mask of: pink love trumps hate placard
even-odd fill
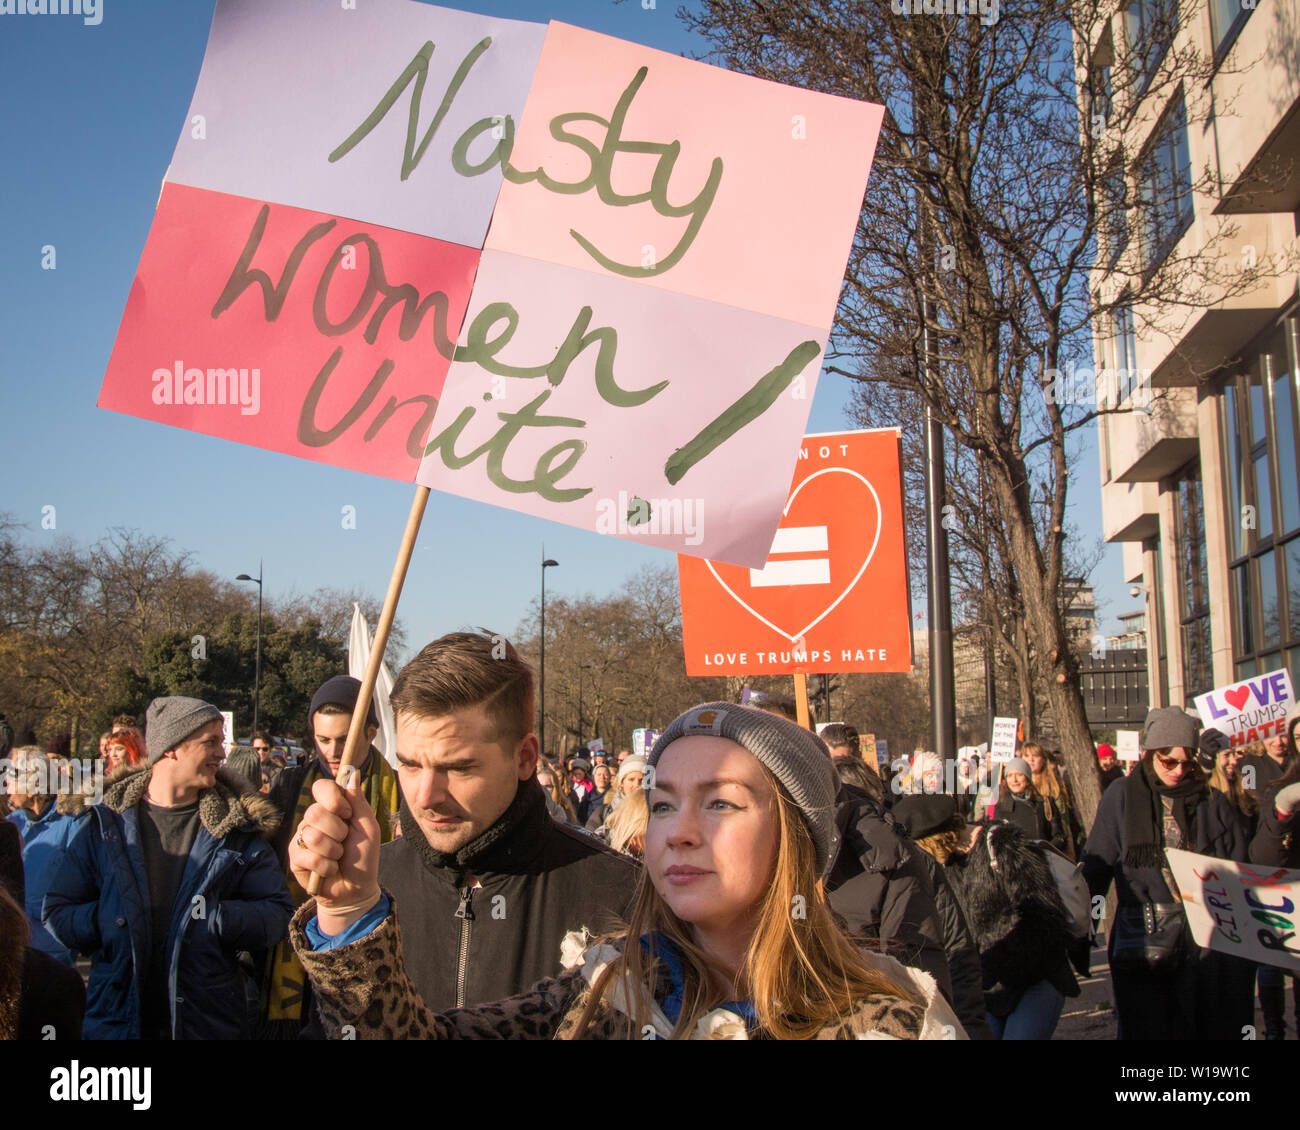
[[[201,74],[130,296],[99,399],[100,406],[303,457],[409,481],[577,526],[725,562],[761,566],[779,521],[819,372],[881,122],[882,108],[742,76],[567,25],[502,20],[401,0],[370,0],[354,9],[297,0],[219,0]]]

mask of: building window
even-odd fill
[[[1121,157],[1104,179],[1103,188],[1104,196],[1103,201],[1102,228],[1105,235],[1107,269],[1114,269],[1129,241],[1125,175]]]
[[[1157,656],[1159,671],[1160,704],[1170,706],[1164,600],[1165,592],[1161,543],[1158,538],[1143,542],[1144,551],[1153,553],[1155,564],[1154,586],[1150,606],[1154,613],[1152,630],[1148,638],[1149,653]]]
[[[1185,105],[1180,94],[1154,130],[1154,140],[1139,164],[1139,188],[1143,265],[1153,269],[1165,258],[1193,222],[1194,206],[1191,184],[1191,168],[1187,135]]]
[[[1248,5],[1242,0],[1210,0],[1209,7],[1212,34],[1216,60],[1222,59],[1234,41],[1255,7],[1254,2]]]
[[[1178,494],[1176,509],[1176,538],[1178,569],[1178,586],[1185,701],[1190,705],[1195,696],[1213,690],[1211,631],[1204,517],[1199,463],[1193,462],[1176,475],[1173,484]]]
[[[1291,316],[1273,329],[1243,370],[1228,378],[1222,395],[1225,473],[1229,510],[1228,514],[1235,676],[1240,679],[1287,666],[1300,675],[1300,466],[1298,462],[1300,420],[1297,416],[1297,321]]]
[[[1177,5],[1175,0],[1134,0],[1124,9],[1124,27],[1129,66],[1134,75],[1137,96],[1145,92],[1171,44],[1177,24]]]

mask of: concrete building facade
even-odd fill
[[[1206,246],[1228,217],[1238,232],[1223,256],[1236,256],[1244,273],[1271,255],[1295,255],[1300,216],[1300,0],[1181,2],[1171,58],[1188,45],[1213,61],[1215,72],[1208,83],[1188,80],[1170,98],[1168,84],[1138,120],[1166,125],[1150,144],[1138,124],[1123,142],[1123,171],[1137,205],[1102,237],[1092,291],[1116,308],[1094,327],[1096,369],[1142,374],[1119,388],[1118,404],[1139,405],[1135,392],[1145,385],[1152,393],[1143,410],[1103,416],[1098,420],[1104,537],[1123,546],[1124,580],[1140,585],[1151,705],[1191,706],[1194,697],[1219,685],[1284,666],[1300,677],[1300,381],[1300,316],[1296,274],[1289,266],[1187,315],[1176,332],[1137,332],[1149,320],[1115,302],[1135,267]],[[1083,54],[1094,75],[1164,65],[1138,50],[1139,36],[1174,0],[1132,0],[1102,26]]]

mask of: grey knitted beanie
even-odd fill
[[[835,822],[835,798],[839,784],[827,748],[817,735],[791,721],[765,711],[729,703],[716,702],[699,705],[675,718],[658,738],[647,760],[652,769],[672,742],[688,736],[714,736],[729,739],[749,751],[775,775],[799,809],[815,845],[819,874],[824,876],[836,852],[839,836]]]
[[[1143,750],[1184,747],[1194,756],[1199,744],[1199,721],[1178,707],[1171,706],[1151,709],[1146,720]]]
[[[146,747],[150,765],[156,763],[164,753],[182,743],[196,731],[211,722],[221,720],[222,715],[215,705],[194,698],[175,696],[155,698],[149,705],[146,716]]]

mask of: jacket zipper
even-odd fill
[[[460,901],[454,916],[461,920],[458,961],[457,965],[456,1008],[464,1007],[469,946],[474,916],[471,905],[472,888],[468,886],[460,888]]]

